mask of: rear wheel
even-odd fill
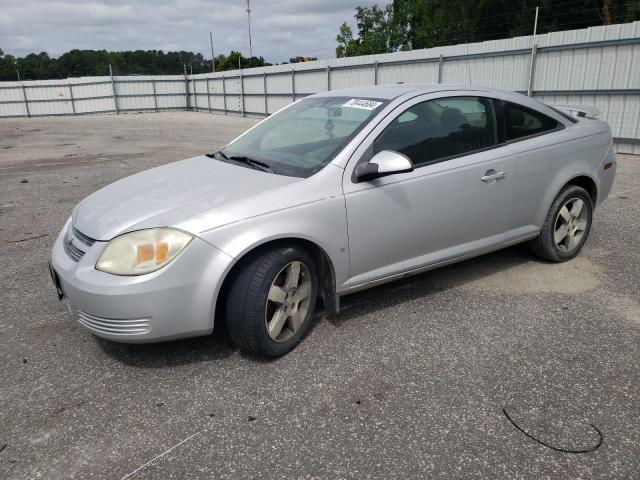
[[[564,262],[577,256],[589,235],[592,221],[593,209],[592,199],[583,188],[573,185],[568,185],[558,195],[554,201],[545,220],[539,236],[530,242],[531,250],[538,256],[544,259],[555,262]]]
[[[229,332],[233,340],[244,350],[260,356],[273,357],[284,355],[296,346],[309,328],[315,310],[318,284],[317,271],[312,258],[307,252],[297,247],[292,246],[279,248],[256,255],[246,262],[233,277],[226,303],[226,315]]]

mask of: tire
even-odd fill
[[[226,303],[226,321],[230,336],[241,349],[257,356],[273,358],[281,356],[292,350],[301,340],[311,325],[316,305],[318,290],[318,274],[312,256],[303,249],[293,246],[285,246],[257,253],[246,260],[232,277]],[[298,273],[297,282],[294,277],[297,269]]]
[[[572,259],[578,255],[589,235],[592,222],[593,210],[593,201],[585,189],[575,185],[567,185],[557,196],[552,204],[544,222],[539,236],[529,242],[529,246],[534,254],[543,259],[553,262],[564,262]]]

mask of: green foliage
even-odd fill
[[[301,63],[306,62],[313,61],[317,60],[317,57],[307,57],[297,56],[289,59],[289,63]]]
[[[394,0],[385,7],[357,7],[355,15],[358,32],[357,38],[346,23],[341,24],[337,40],[336,56],[340,57],[391,52],[514,37],[532,34],[536,6],[541,6],[537,33],[545,33],[599,25],[629,22],[640,19],[640,0],[476,0],[472,2],[467,0]]]
[[[211,60],[198,53],[182,51],[178,52],[164,52],[160,50],[109,52],[105,50],[71,50],[57,58],[51,58],[47,53],[31,54],[17,59],[10,55],[5,55],[0,48],[0,80],[17,80],[17,69],[22,80],[50,79],[85,76],[101,76],[109,74],[109,64],[111,64],[115,75],[183,74],[186,65],[187,73],[205,73],[211,71]],[[261,57],[246,58],[238,52],[232,51],[228,56],[220,55],[215,58],[216,71],[238,69],[239,62],[243,69],[270,65]]]

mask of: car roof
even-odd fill
[[[354,87],[334,90],[319,93],[313,96],[338,97],[354,97],[375,98],[387,100],[391,100],[410,93],[416,95],[440,92],[441,91],[479,91],[498,96],[505,93],[500,91],[481,87],[476,87],[467,85],[453,84],[406,83],[398,83],[396,84],[385,84],[373,86]]]
[[[500,99],[516,103],[539,111],[558,120],[567,126],[570,122],[556,111],[538,100],[516,92],[477,86],[456,84],[405,83],[396,84],[385,84],[373,86],[354,87],[327,91],[316,94],[312,97],[340,97],[363,98],[374,98],[382,100],[392,101],[400,98],[404,99],[426,94],[442,92],[471,92],[476,95]]]

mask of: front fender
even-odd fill
[[[286,239],[301,239],[311,242],[321,248],[326,254],[334,267],[337,291],[348,286],[349,266],[346,214],[343,196],[336,196],[316,201],[222,226],[200,234],[200,237],[234,258],[235,263],[249,252],[262,245],[275,240]]]

